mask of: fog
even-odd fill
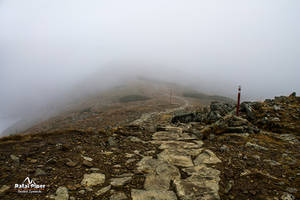
[[[90,77],[98,77],[100,85],[108,87],[118,83],[121,79],[142,75],[192,86],[204,92],[232,96],[236,91],[238,84],[243,86],[243,99],[260,99],[281,95],[287,95],[293,91],[300,92],[299,76],[300,72],[300,2],[296,0],[228,0],[224,1],[210,0],[205,1],[193,0],[186,1],[170,0],[154,0],[150,1],[134,0],[106,0],[98,1],[87,0],[83,1],[75,0],[0,0],[0,131],[16,120],[37,112],[63,98],[65,93]]]

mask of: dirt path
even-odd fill
[[[175,96],[173,97],[179,100],[183,101],[183,105],[180,106],[176,108],[168,109],[164,111],[160,112],[155,112],[147,113],[143,114],[140,118],[136,120],[131,123],[132,125],[136,125],[138,126],[148,121],[153,118],[160,115],[173,113],[178,111],[183,110],[189,106],[190,105],[189,101],[182,97],[178,96]]]

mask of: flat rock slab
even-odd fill
[[[193,178],[188,177],[190,178],[188,178],[184,180],[175,180],[174,183],[176,187],[176,191],[181,200],[219,200],[220,198],[218,194],[218,190],[219,188],[218,184],[219,183],[214,180],[202,180],[201,177],[197,178],[193,177]]]
[[[105,181],[105,175],[100,173],[93,173],[89,174],[84,174],[84,177],[81,183],[82,186],[86,186],[86,187],[98,185],[103,184]]]
[[[173,165],[170,164],[166,162],[162,163],[162,164],[157,166],[155,170],[155,174],[160,175],[158,176],[162,176],[171,180],[180,179],[181,175],[179,169]]]
[[[181,136],[177,133],[175,133],[163,131],[158,131],[160,132],[157,132],[152,135],[152,139],[155,140],[176,140]]]
[[[193,162],[190,156],[184,153],[177,151],[171,151],[167,149],[165,150],[159,154],[158,155],[158,159],[164,161],[165,161],[173,165],[178,166],[185,167],[189,167],[194,166]]]
[[[161,127],[160,126],[159,131],[165,131],[169,132],[182,133],[182,128],[178,127],[168,126],[164,126],[166,127]]]
[[[107,192],[111,189],[111,185],[108,186],[103,188],[99,190],[95,193],[97,195],[95,196],[99,196],[106,193]]]
[[[144,183],[144,189],[147,190],[155,190],[168,191],[170,187],[170,183],[171,181],[169,177],[168,177],[152,174],[146,176],[146,179]]]
[[[165,149],[171,153],[172,152],[174,154],[178,154],[190,156],[195,157],[199,155],[201,152],[202,154],[203,149],[199,148],[201,149],[186,149],[179,148],[175,149]]]
[[[173,165],[172,165],[167,162],[162,160],[154,159],[151,157],[144,157],[138,164],[137,162],[138,170],[138,171],[150,174],[154,174],[162,176],[167,177],[171,180],[179,179],[181,175],[179,169]]]
[[[131,192],[131,194],[132,200],[177,200],[177,198],[174,192],[170,191],[161,191],[153,190],[149,191],[143,190],[139,190],[133,189]]]
[[[189,175],[196,175],[205,178],[210,179],[214,179],[219,181],[220,171],[206,166],[207,165],[201,164],[203,165],[199,165],[187,168],[182,169],[182,171],[186,172]]]
[[[216,164],[221,162],[221,160],[210,150],[207,149],[202,152],[204,153],[202,153],[194,160],[194,164],[196,165],[207,164]]]
[[[110,200],[126,200],[129,198],[124,194],[126,193],[120,192],[116,192],[118,193],[114,193],[110,198]]]
[[[120,178],[112,178],[110,184],[115,187],[120,187],[126,184],[132,180],[132,177],[124,177]]]
[[[166,141],[161,144],[159,148],[162,149],[176,149],[180,148],[183,149],[181,148],[188,149],[194,149],[202,147],[198,144],[193,143],[191,142],[175,141]]]
[[[155,171],[157,167],[158,166],[164,163],[164,161],[151,158],[153,157],[151,156],[147,156],[142,159],[142,160],[137,163],[138,168],[136,169],[140,172],[151,173],[155,173]]]
[[[179,133],[179,138],[176,139],[178,140],[197,140],[198,138],[196,136],[188,134],[189,133],[181,133],[180,135]]]

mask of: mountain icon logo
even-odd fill
[[[36,185],[37,184],[33,181],[35,180],[33,180],[28,177],[27,176],[23,182],[25,185],[26,183],[31,185],[32,184]]]

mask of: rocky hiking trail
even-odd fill
[[[0,199],[48,199],[63,200],[96,199],[123,200],[127,199],[140,200],[165,200],[174,199],[183,200],[246,199],[277,200],[294,200],[300,198],[300,140],[297,128],[299,124],[300,101],[295,97],[286,97],[260,103],[247,103],[242,106],[240,118],[232,115],[234,106],[229,104],[213,102],[210,107],[195,112],[177,115],[178,112],[192,106],[186,100],[176,108],[158,112],[151,112],[143,115],[137,120],[127,125],[114,128],[108,131],[82,130],[58,130],[41,134],[17,135],[0,139]],[[21,184],[27,176],[39,184],[46,184],[45,192],[39,194],[18,194],[14,188],[15,183]],[[284,126],[288,126],[288,133],[279,133],[274,130],[286,130]]]

